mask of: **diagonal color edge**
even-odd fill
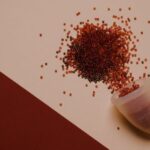
[[[64,118],[56,112],[42,102],[24,89],[8,78],[4,74],[0,73],[0,150],[59,150],[109,150],[105,147],[99,143],[84,132],[80,129]]]

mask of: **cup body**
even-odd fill
[[[112,102],[122,115],[133,125],[137,128],[149,134],[150,134],[150,80],[148,79],[146,80],[140,80],[136,81],[140,86],[139,88],[132,92],[122,97],[119,97],[119,92],[115,92],[111,98]],[[130,86],[129,84],[128,86]]]

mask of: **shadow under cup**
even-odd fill
[[[140,87],[132,92],[124,96],[120,97],[119,96],[119,92],[115,92],[112,96],[111,100],[112,102],[122,115],[133,125],[137,128],[146,133],[150,134],[150,80],[148,79],[143,79],[141,80],[137,80],[136,83],[139,84]],[[130,84],[126,86],[130,87],[132,85]]]

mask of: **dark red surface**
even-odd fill
[[[57,113],[39,100],[28,92],[19,86],[11,80],[1,73],[0,74],[0,150],[109,150],[104,147],[85,133]]]

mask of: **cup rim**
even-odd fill
[[[114,93],[111,98],[112,103],[116,105],[121,105],[130,101],[136,98],[142,94],[144,93],[144,87],[143,89],[144,85],[144,82],[147,80],[143,79],[139,79],[141,80],[136,80],[135,83],[138,83],[140,87],[137,89],[131,92],[124,96],[120,97],[119,96],[119,91],[114,92]],[[126,85],[126,87],[128,87],[132,85],[134,83],[132,82]]]

